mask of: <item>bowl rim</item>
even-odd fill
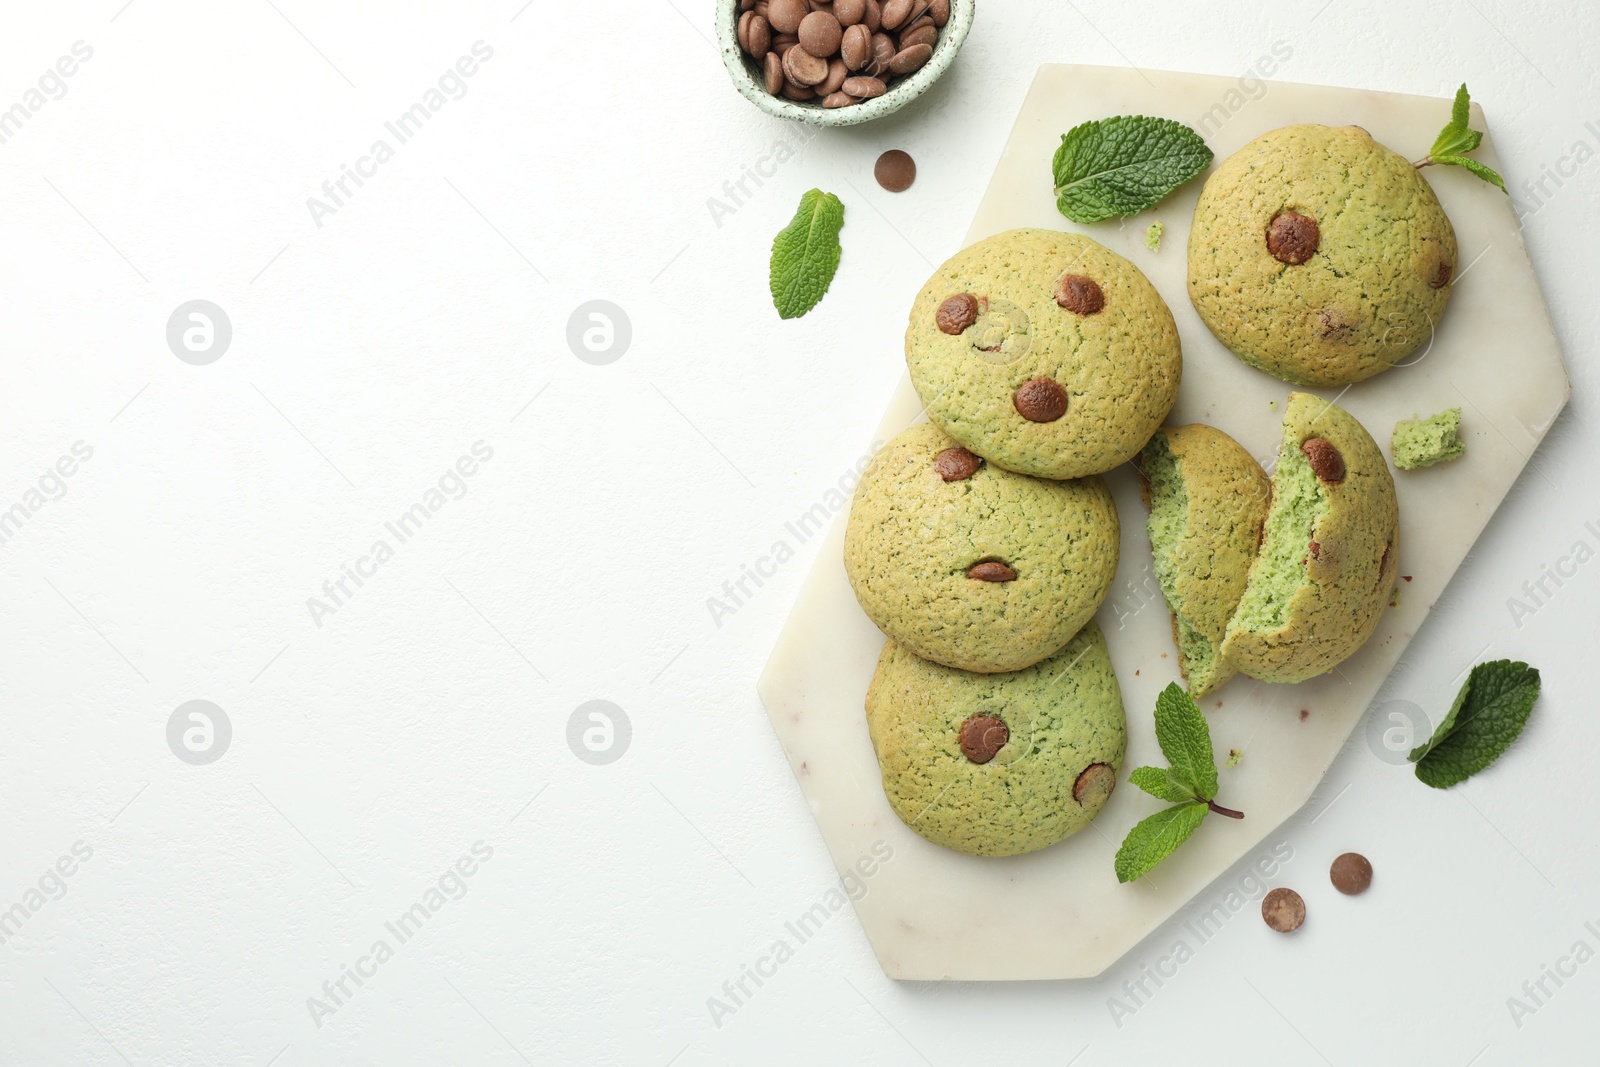
[[[718,0],[716,10],[716,35],[725,68],[739,94],[766,114],[822,127],[855,125],[894,113],[922,94],[947,71],[966,40],[975,12],[976,0],[951,0],[952,14],[932,55],[922,67],[883,95],[855,106],[828,110],[817,104],[793,101],[767,93],[764,84],[759,83],[748,59],[738,44],[737,25],[741,0]]]

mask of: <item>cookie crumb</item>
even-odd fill
[[[1144,239],[1145,246],[1153,252],[1159,252],[1165,226],[1161,221],[1154,221],[1147,228]]]
[[[1303,722],[1309,718],[1309,709],[1303,708],[1299,712],[1299,720]]]
[[[1241,760],[1243,754],[1241,750],[1234,748],[1229,750],[1226,762],[1227,766],[1231,768],[1237,766]]]

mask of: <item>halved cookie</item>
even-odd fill
[[[1158,430],[1140,455],[1141,491],[1149,511],[1147,527],[1154,556],[1155,572],[1171,614],[1180,667],[1191,695],[1198,698],[1219,688],[1237,672],[1219,653],[1227,626],[1243,594],[1250,565],[1255,558],[1270,497],[1270,483],[1263,469],[1247,451],[1223,431],[1201,423]]]
[[[1373,632],[1390,597],[1397,566],[1398,513],[1393,478],[1381,451],[1367,430],[1350,413],[1312,394],[1292,393],[1286,408],[1283,443],[1272,482],[1272,501],[1265,522],[1263,542],[1249,573],[1245,591],[1229,624],[1222,649],[1222,656],[1248,675],[1268,682],[1297,682],[1328,671],[1354,653]]]

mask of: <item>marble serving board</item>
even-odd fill
[[[1335,671],[1298,685],[1270,685],[1240,676],[1204,701],[1219,756],[1237,747],[1245,758],[1221,772],[1223,796],[1249,818],[1211,821],[1148,879],[1122,886],[1112,873],[1115,849],[1130,827],[1161,805],[1123,782],[1090,830],[1034,854],[1002,859],[965,856],[924,841],[901,823],[884,798],[862,704],[884,638],[855,603],[842,565],[843,514],[835,521],[759,682],[759,694],[840,872],[867,858],[875,870],[856,911],[886,974],[896,979],[1005,980],[1091,977],[1107,969],[1303,806],[1570,395],[1561,354],[1508,197],[1458,168],[1425,171],[1456,228],[1460,252],[1453,299],[1433,338],[1397,368],[1353,387],[1317,391],[1358,416],[1385,449],[1396,420],[1458,406],[1464,410],[1465,458],[1433,469],[1396,474],[1401,517],[1399,605],[1388,610],[1371,641]],[[1197,128],[1220,160],[1266,130],[1293,123],[1356,124],[1409,158],[1422,157],[1449,116],[1449,100],[1275,82],[1247,97],[1238,79],[1118,68],[1051,65],[1040,68],[968,233],[967,243],[1022,225],[1081,231],[1135,262],[1161,291],[1176,317],[1184,350],[1184,384],[1170,423],[1206,422],[1226,430],[1269,466],[1278,446],[1286,384],[1243,365],[1211,337],[1186,298],[1185,251],[1199,178],[1144,216],[1085,227],[1064,220],[1053,202],[1050,161],[1064,131],[1083,121],[1118,114],[1169,116]],[[1161,761],[1151,714],[1158,691],[1179,676],[1169,620],[1155,580],[1136,478],[1127,466],[1108,474],[1122,521],[1121,566],[1097,619],[1107,636],[1127,709],[1129,746],[1125,769]],[[903,380],[872,440],[885,440],[921,417],[909,380]],[[1166,225],[1158,253],[1144,246],[1146,227],[1157,219]],[[1476,157],[1498,167],[1492,139],[1486,138]],[[1486,127],[1474,105],[1473,126]]]

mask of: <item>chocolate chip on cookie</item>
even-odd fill
[[[1013,581],[1017,578],[1017,572],[1010,566],[1001,562],[989,560],[976,563],[967,570],[967,576],[972,579],[986,582],[1003,583]]]
[[[1439,289],[1449,284],[1453,274],[1453,265],[1448,262],[1440,262],[1432,278],[1429,282],[1430,288]]]
[[[983,464],[983,460],[965,448],[953,447],[944,450],[937,454],[934,460],[935,470],[945,482],[959,481],[970,477],[978,471]]]
[[[1023,383],[1015,392],[1013,401],[1016,411],[1029,422],[1048,423],[1058,420],[1065,414],[1068,404],[1068,394],[1060,384],[1049,378],[1036,378]]]
[[[1267,234],[1267,246],[1272,255],[1280,261],[1289,265],[1300,265],[1306,263],[1319,248],[1320,232],[1317,222],[1311,217],[1286,208],[1271,220]]]
[[[1081,806],[1099,806],[1112,791],[1116,784],[1116,771],[1106,763],[1093,763],[1086,768],[1078,775],[1073,788],[1073,799]]]
[[[959,733],[960,748],[967,759],[976,764],[984,764],[990,761],[1009,740],[1009,729],[1000,719],[986,715],[973,715],[962,723]]]
[[[1105,307],[1105,298],[1103,290],[1097,282],[1085,276],[1073,274],[1066,274],[1058,281],[1054,296],[1059,306],[1076,314],[1088,316],[1100,312]]]
[[[1335,446],[1323,438],[1314,437],[1305,439],[1301,447],[1318,479],[1327,484],[1339,484],[1345,477],[1346,467],[1343,457]]]
[[[947,298],[938,307],[935,318],[939,331],[949,335],[959,335],[974,323],[978,316],[979,306],[977,298],[969,293],[960,293]]]

